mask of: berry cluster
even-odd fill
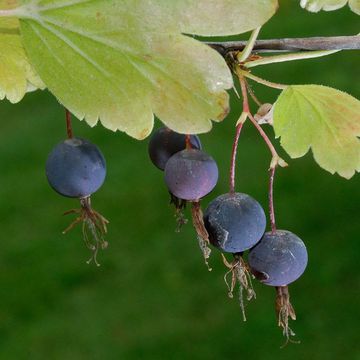
[[[152,136],[149,143],[149,156],[155,166],[164,171],[165,183],[171,195],[172,203],[175,204],[177,217],[181,224],[185,223],[183,215],[179,216],[179,212],[184,208],[187,202],[192,202],[192,214],[193,222],[206,263],[211,251],[207,244],[212,245],[221,251],[224,263],[229,269],[225,276],[225,281],[229,290],[229,296],[233,297],[234,288],[239,282],[240,302],[244,320],[246,320],[242,293],[245,289],[248,301],[256,297],[251,278],[255,278],[264,284],[275,287],[277,292],[276,302],[279,324],[282,328],[287,339],[294,334],[288,324],[289,317],[295,320],[295,312],[289,300],[289,294],[287,286],[299,278],[305,270],[307,263],[307,253],[305,245],[299,237],[289,231],[278,230],[272,225],[272,231],[265,233],[266,227],[266,215],[261,205],[249,195],[242,193],[235,192],[233,185],[228,193],[219,196],[210,202],[203,216],[200,205],[200,200],[214,189],[218,178],[218,168],[213,158],[201,150],[201,143],[197,136],[183,135],[166,128],[160,128]],[[225,256],[226,252],[233,255],[233,259],[230,263]],[[244,258],[244,253],[249,250],[247,262]],[[231,273],[231,281],[226,280]]]
[[[273,202],[273,184],[276,165],[281,163],[274,150],[271,167],[269,200],[271,231],[266,233],[266,215],[261,205],[248,194],[235,192],[235,169],[236,149],[243,121],[237,125],[236,135],[233,149],[230,176],[230,189],[228,193],[219,196],[210,202],[203,214],[200,201],[213,190],[218,180],[218,168],[214,159],[203,150],[198,136],[179,134],[165,127],[154,132],[149,143],[148,150],[150,158],[156,167],[163,171],[165,182],[176,210],[177,232],[186,221],[183,212],[188,202],[191,204],[192,220],[206,264],[211,271],[208,262],[211,252],[210,244],[220,251],[225,265],[228,269],[224,277],[228,290],[229,297],[233,297],[235,286],[239,284],[239,299],[244,320],[246,320],[243,296],[244,290],[248,301],[256,297],[252,284],[253,278],[276,289],[276,309],[278,317],[278,323],[287,339],[295,335],[289,326],[289,318],[296,320],[295,312],[290,302],[287,286],[301,276],[307,266],[307,250],[301,239],[291,232],[276,229]],[[86,140],[73,136],[68,111],[67,114],[68,138],[56,146],[47,157],[46,174],[51,187],[62,196],[79,199],[81,207],[66,212],[65,214],[77,214],[76,218],[64,232],[65,233],[81,222],[84,241],[89,250],[93,253],[88,262],[94,261],[98,266],[97,257],[99,249],[105,249],[108,244],[104,239],[107,229],[108,221],[91,207],[90,197],[102,186],[106,175],[106,163],[101,151],[93,144]],[[224,254],[231,254],[233,258],[230,262]]]

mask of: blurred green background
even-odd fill
[[[325,172],[315,164],[311,154],[290,163],[291,167],[279,171],[276,181],[276,209],[279,226],[297,233],[308,244],[309,264],[304,276],[290,287],[293,302],[299,319],[291,325],[301,341],[301,345],[292,345],[280,350],[283,339],[273,311],[274,289],[256,284],[258,299],[247,306],[248,321],[243,323],[237,300],[228,300],[223,277],[224,269],[218,252],[214,250],[211,262],[214,271],[208,273],[203,263],[192,227],[188,224],[180,234],[176,234],[173,213],[163,181],[163,174],[153,167],[147,156],[147,141],[138,142],[120,133],[112,133],[99,126],[91,130],[85,123],[74,121],[75,134],[89,139],[101,148],[107,159],[108,173],[106,184],[93,197],[93,206],[111,220],[108,234],[109,248],[100,254],[101,268],[84,263],[90,255],[84,247],[79,227],[65,236],[60,233],[72,219],[61,216],[64,211],[77,206],[77,201],[60,197],[48,185],[43,171],[47,155],[54,145],[65,137],[63,109],[48,92],[28,94],[20,104],[13,106],[6,102],[0,103],[0,213],[1,235],[0,260],[0,359],[265,359],[360,359],[359,341],[359,231],[360,175],[348,181]],[[359,97],[360,55],[355,52],[342,52],[326,58],[256,68],[256,74],[277,82],[290,83],[317,83],[336,87]],[[351,35],[359,32],[359,18],[346,8],[332,13],[310,14],[299,8],[297,1],[282,1],[279,13],[262,29],[261,38],[332,35]],[[237,189],[252,195],[266,207],[269,155],[262,140],[248,123],[240,142]],[[221,176],[216,190],[204,201],[204,205],[219,194],[227,191],[229,162],[235,122],[240,110],[238,102],[233,98],[232,114],[221,124],[215,125],[212,132],[201,137],[204,147],[218,162]],[[258,97],[265,102],[272,102],[279,92],[254,86]]]

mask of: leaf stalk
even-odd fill
[[[331,50],[327,51],[311,51],[307,52],[295,53],[280,55],[263,57],[263,58],[247,62],[243,65],[247,68],[252,68],[258,66],[271,64],[292,61],[299,60],[303,60],[321,57],[330,55],[338,52],[342,50]]]

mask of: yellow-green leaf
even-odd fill
[[[352,11],[358,15],[360,15],[360,0],[349,0],[349,5]]]
[[[300,4],[304,8],[311,12],[319,12],[320,10],[331,11],[339,9],[346,5],[348,2],[352,11],[359,15],[360,15],[360,0],[301,0]]]
[[[298,85],[290,86],[284,90],[274,105],[274,128],[277,137],[281,137],[281,144],[292,158],[297,158],[306,154],[311,147],[315,159],[320,166],[331,173],[337,173],[346,178],[352,177],[356,171],[360,171],[360,118],[360,101],[348,94],[332,88],[318,85]]]
[[[21,4],[13,14],[20,18],[23,43],[32,63],[49,89],[61,103],[81,119],[85,119],[91,125],[95,125],[99,119],[105,127],[114,130],[121,130],[138,139],[146,138],[153,126],[153,114],[157,115],[167,126],[181,133],[199,133],[211,130],[211,120],[220,121],[225,117],[229,109],[227,89],[233,86],[231,74],[223,58],[214,50],[190,37],[184,36],[181,32],[193,32],[204,35],[209,35],[239,32],[257,27],[271,17],[276,8],[277,0],[261,0],[255,5],[248,0],[207,1],[203,0],[168,1],[162,0],[135,1],[131,0],[94,0],[90,1],[68,0],[18,0]],[[249,14],[242,6],[249,6],[253,14]]]
[[[278,7],[278,0],[210,0],[161,0],[163,8],[169,9],[171,14],[170,18],[176,18],[182,32],[206,36],[214,36],[240,34],[255,29],[269,20],[274,14]]]
[[[12,18],[0,17],[0,100],[7,98],[10,102],[15,103],[20,101],[28,90],[33,90],[37,88],[43,88],[44,86],[40,79],[36,74],[32,67],[29,63],[22,45],[21,42],[19,27],[19,20]],[[0,0],[0,9],[11,9],[14,5],[14,1],[4,0]]]

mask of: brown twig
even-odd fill
[[[292,52],[324,50],[360,50],[360,38],[359,34],[354,36],[317,37],[305,38],[286,38],[280,39],[258,40],[255,43],[253,50],[256,52]],[[208,42],[207,44],[217,50],[221,55],[226,56],[229,52],[236,51],[240,51],[244,49],[248,41],[231,41],[229,42]]]

